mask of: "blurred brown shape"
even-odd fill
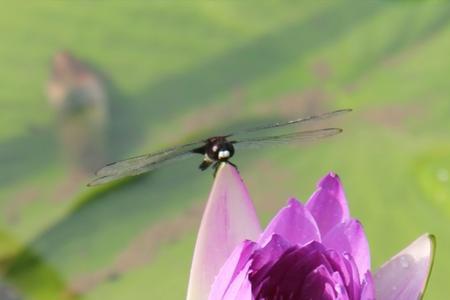
[[[100,76],[86,64],[80,61],[67,51],[55,53],[52,61],[50,78],[47,87],[47,93],[51,106],[55,109],[56,113],[59,136],[64,148],[65,156],[76,173],[86,174],[91,172],[103,164],[105,160],[105,144],[108,119],[108,105],[106,89]]]

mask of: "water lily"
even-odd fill
[[[331,173],[324,177],[318,184],[317,189],[305,205],[294,199],[289,200],[287,206],[281,209],[262,232],[253,206],[246,188],[236,169],[229,165],[222,165],[218,172],[201,223],[193,259],[187,296],[187,300],[261,300],[290,299],[297,300],[308,299],[397,300],[421,299],[431,269],[434,247],[434,237],[428,234],[421,236],[409,246],[384,264],[372,276],[369,247],[362,225],[359,221],[351,218],[343,189],[338,176]]]

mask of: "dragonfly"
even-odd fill
[[[297,142],[308,142],[336,135],[344,131],[340,128],[325,128],[297,131],[275,135],[271,135],[266,133],[277,128],[289,127],[296,125],[304,125],[315,122],[324,120],[345,114],[352,111],[352,109],[342,109],[292,120],[273,123],[242,130],[229,134],[214,136],[197,141],[169,148],[156,152],[142,155],[111,163],[106,165],[95,173],[96,177],[87,186],[94,186],[131,176],[135,176],[152,171],[165,165],[176,161],[192,157],[196,155],[202,155],[203,159],[198,168],[203,171],[212,166],[215,172],[221,163],[228,163],[234,165],[230,160],[238,149],[290,143]]]

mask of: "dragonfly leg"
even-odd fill
[[[219,161],[218,161],[214,163],[213,167],[214,171],[213,175],[214,179],[218,170],[218,168],[221,162]]]
[[[238,169],[238,168],[235,164],[230,161],[227,161],[227,163],[234,167],[237,171]]]
[[[227,160],[225,161],[219,161],[215,162],[213,166],[214,172],[213,176],[215,177],[217,172],[220,165],[220,164],[225,163],[223,164],[227,163],[231,165],[237,170],[238,170],[237,166],[231,162]]]
[[[212,161],[207,160],[203,160],[201,164],[199,165],[199,169],[203,171],[209,168],[209,167],[212,163]]]

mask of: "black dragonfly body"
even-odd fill
[[[326,119],[340,115],[351,111],[351,109],[342,109],[318,115],[282,122],[247,129],[230,134],[211,137],[199,141],[178,146],[161,151],[131,158],[116,162],[110,163],[96,172],[96,178],[87,185],[91,186],[98,185],[129,176],[138,175],[158,168],[170,162],[190,157],[198,154],[203,155],[203,160],[199,166],[202,171],[213,165],[215,170],[220,163],[226,162],[232,164],[229,160],[234,154],[236,148],[245,148],[255,146],[260,146],[273,144],[310,141],[335,135],[343,131],[339,128],[324,128],[299,131],[291,133],[276,135],[264,135],[253,137],[248,137],[253,133],[257,133],[276,128],[297,124],[302,124]],[[243,135],[243,138],[238,138]]]

